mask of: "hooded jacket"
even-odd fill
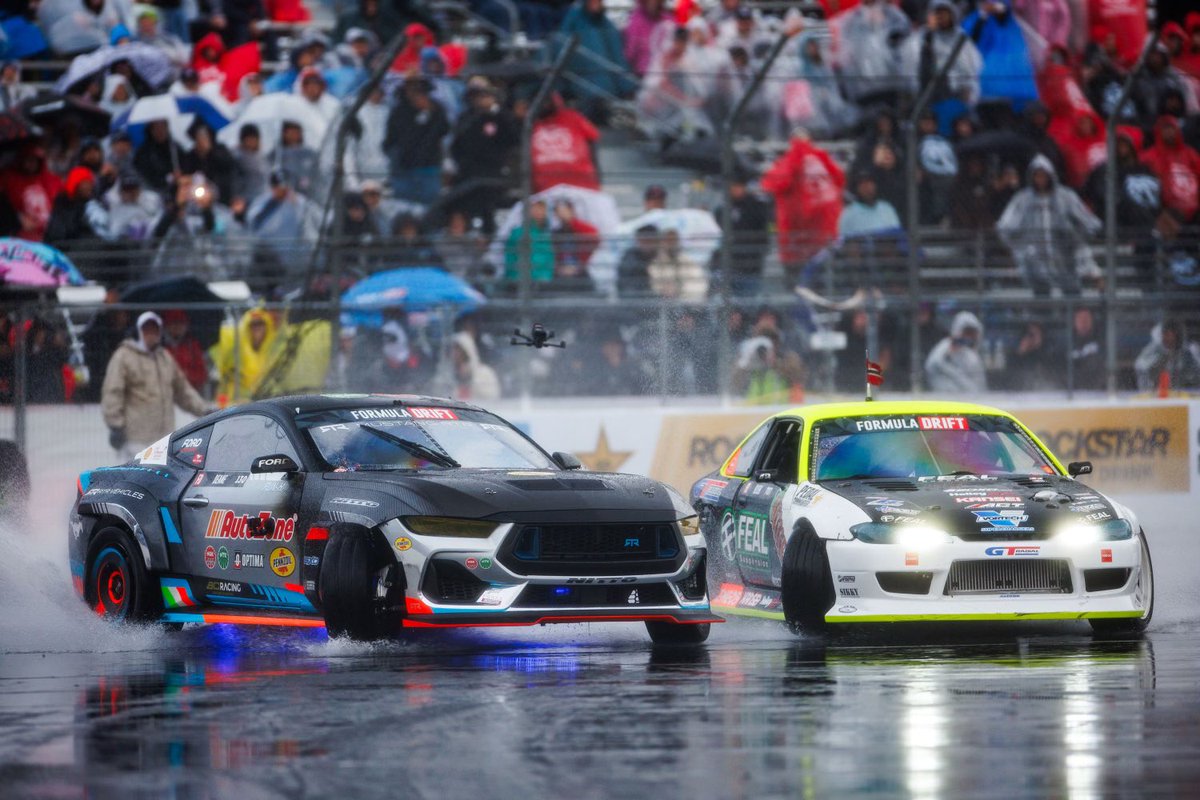
[[[903,73],[900,68],[903,41],[909,36],[911,25],[905,14],[887,0],[879,0],[874,3],[865,3],[836,16],[830,21],[835,43],[835,63],[845,79],[847,94],[853,102],[875,93],[899,89],[903,84]]]
[[[1137,150],[1141,137],[1140,129],[1120,127],[1117,134],[1118,140],[1125,139],[1133,149],[1133,154],[1129,160],[1121,160],[1119,151],[1116,165],[1118,194],[1117,203],[1117,218],[1121,227],[1135,228],[1145,232],[1153,227],[1161,210],[1161,184],[1154,172],[1138,158]],[[1098,215],[1103,214],[1106,207],[1107,179],[1110,164],[1106,162],[1093,169],[1084,187],[1084,197]]]
[[[1147,0],[1087,0],[1087,16],[1093,42],[1099,42],[1110,34],[1116,37],[1117,59],[1122,68],[1128,69],[1136,62],[1148,34],[1147,7]]]
[[[468,332],[461,331],[453,335],[452,344],[464,354],[465,364],[456,375],[457,383],[456,396],[460,399],[475,401],[486,401],[498,399],[501,393],[500,381],[495,371],[481,360],[474,337]]]
[[[1027,102],[1038,99],[1032,60],[1019,21],[1012,8],[1012,0],[1001,0],[1008,9],[1008,14],[982,16],[978,11],[972,12],[963,22],[963,28],[974,40],[982,58],[982,71],[980,77],[980,89],[982,96],[1004,98],[1011,100],[1015,109],[1020,110]]]
[[[843,171],[826,152],[802,137],[795,137],[789,148],[762,178],[761,188],[775,197],[780,258],[786,264],[799,264],[805,262],[837,237],[845,178]]]
[[[1178,338],[1178,347],[1169,350],[1162,342],[1163,324],[1156,325],[1151,332],[1151,340],[1137,356],[1134,365],[1139,391],[1153,391],[1157,386],[1161,373],[1166,373],[1172,389],[1191,389],[1200,388],[1200,345],[1188,340],[1186,328],[1180,323],[1166,323],[1173,326]]]
[[[1161,186],[1163,207],[1176,212],[1185,221],[1192,221],[1200,207],[1200,153],[1184,143],[1182,131],[1175,117],[1161,116],[1155,126],[1155,144],[1143,151],[1142,160],[1159,179]],[[1173,146],[1166,145],[1163,140],[1163,132],[1168,128],[1175,128],[1177,140]]]
[[[194,46],[191,67],[197,71],[201,83],[212,81],[224,81],[225,75],[220,65],[221,59],[226,50],[223,40],[216,32],[210,32],[200,39]],[[205,51],[210,49],[215,50],[215,55],[211,58],[206,56]]]
[[[124,431],[129,442],[136,444],[150,444],[175,430],[175,405],[190,413],[199,416],[208,412],[209,406],[191,386],[171,354],[162,345],[149,350],[142,339],[141,326],[151,319],[161,322],[153,312],[145,312],[138,318],[138,338],[123,341],[111,358],[105,373],[101,394],[101,407],[105,423],[110,428]]]
[[[1073,251],[1075,246],[1084,242],[1088,236],[1098,233],[1102,226],[1101,222],[1084,204],[1074,191],[1060,185],[1052,163],[1044,156],[1038,155],[1030,162],[1026,178],[1027,185],[1013,197],[997,225],[997,232],[1010,248],[1033,247],[1044,251],[1043,258],[1054,258],[1055,252],[1064,247]],[[1038,171],[1045,171],[1051,177],[1051,189],[1045,194],[1037,193],[1032,184],[1033,174]]]
[[[948,58],[958,37],[958,11],[956,6],[948,0],[932,0],[929,5],[930,11],[940,8],[949,9],[956,23],[946,30],[934,30],[922,28],[908,37],[902,48],[901,73],[908,79],[910,91],[919,91],[922,85],[923,51],[928,41],[933,57],[928,67],[934,73]],[[983,61],[979,51],[973,42],[967,41],[946,77],[946,88],[951,95],[958,96],[969,106],[973,106],[980,98],[980,76],[983,66]],[[935,91],[934,102],[948,99]]]
[[[939,342],[928,355],[925,364],[926,377],[932,391],[964,395],[987,391],[987,377],[977,344],[982,340],[983,326],[979,319],[969,311],[960,311],[953,319],[950,335]],[[978,330],[979,338],[975,347],[959,342],[967,329]]]
[[[1079,110],[1068,116],[1057,116],[1051,121],[1047,131],[1050,137],[1057,143],[1066,163],[1066,170],[1063,180],[1069,185],[1077,188],[1081,186],[1091,171],[1105,160],[1107,156],[1104,122],[1093,110]],[[1092,132],[1087,134],[1085,119],[1092,120]]]
[[[253,397],[261,382],[266,375],[272,360],[274,342],[276,334],[276,324],[272,315],[261,309],[251,309],[243,314],[238,323],[236,338],[233,328],[227,324],[221,327],[218,342],[211,354],[219,374],[219,395],[232,403],[248,400]],[[260,346],[256,349],[251,341],[250,327],[253,322],[260,319],[265,322],[266,333]]]

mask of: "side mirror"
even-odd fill
[[[1070,462],[1068,466],[1068,472],[1071,477],[1076,477],[1080,475],[1088,475],[1093,473],[1093,464],[1089,461],[1078,461],[1076,462]]]
[[[564,452],[554,452],[551,457],[554,462],[560,467],[565,470],[577,470],[582,468],[582,463],[577,457],[572,454]]]
[[[251,473],[257,474],[266,473],[277,473],[281,472],[290,474],[300,472],[300,467],[291,457],[284,454],[276,454],[255,459],[251,468]]]
[[[754,477],[754,481],[761,483],[773,483],[777,482],[778,478],[777,472],[773,470],[764,470],[757,473]]]

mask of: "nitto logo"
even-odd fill
[[[1032,556],[1038,556],[1040,553],[1040,546],[996,546],[985,549],[985,554],[990,557]]]
[[[623,546],[627,548],[632,547],[640,547],[640,538],[626,538]]]

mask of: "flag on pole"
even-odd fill
[[[882,367],[878,364],[868,359],[866,360],[867,382],[870,386],[878,386],[883,384],[884,380]]]

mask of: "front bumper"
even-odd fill
[[[421,536],[408,531],[399,520],[392,520],[382,527],[406,579],[404,627],[510,626],[578,622],[660,621],[687,624],[722,622],[710,609],[704,578],[706,551],[702,535],[681,536],[684,548],[676,566],[666,572],[617,574],[610,568],[603,574],[518,575],[504,563],[505,545],[514,526],[502,524],[488,539]]]
[[[836,600],[824,619],[830,623],[930,622],[1032,620],[1064,620],[1142,617],[1148,598],[1142,596],[1139,580],[1142,564],[1140,541],[1136,538],[1083,545],[1068,545],[1053,541],[977,542],[953,541],[916,550],[899,545],[866,543],[858,541],[827,541],[827,548]],[[998,569],[995,574],[1025,574],[1054,566],[1057,583],[1052,588],[1040,587],[985,588],[955,579],[964,574],[962,563],[986,565],[990,562],[1009,563],[1015,568],[1008,573]]]

